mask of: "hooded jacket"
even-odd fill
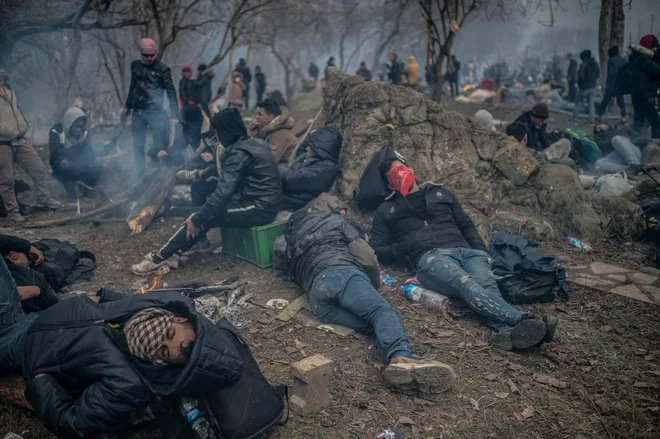
[[[171,71],[164,63],[159,60],[155,60],[152,64],[147,65],[138,60],[134,60],[131,64],[131,80],[127,100],[125,106],[126,109],[147,112],[159,112],[164,110],[164,93],[167,94],[171,117],[175,117],[178,113],[176,91],[173,82]]]
[[[284,166],[288,166],[290,157],[298,144],[298,140],[291,130],[294,127],[295,121],[290,115],[288,108],[284,107],[280,107],[282,113],[276,117],[265,127],[259,130],[257,137],[263,139],[267,142],[278,165]]]
[[[507,135],[511,135],[511,127],[515,125],[520,125],[524,126],[527,132],[527,148],[537,151],[542,151],[551,145],[547,132],[546,126],[545,124],[538,128],[531,120],[531,111],[527,111],[517,118],[513,123],[508,126],[506,131]]]
[[[25,395],[42,422],[52,433],[61,438],[84,437],[92,433],[109,431],[131,412],[144,408],[155,395],[165,396],[182,395],[197,396],[231,383],[240,377],[243,365],[241,357],[225,334],[214,326],[212,322],[196,312],[193,300],[173,292],[151,293],[143,295],[129,296],[101,289],[97,294],[102,298],[98,304],[86,297],[77,297],[58,303],[42,313],[29,327],[25,343],[25,354],[23,370],[26,387]],[[151,307],[165,308],[182,317],[188,318],[196,333],[196,339],[189,360],[183,365],[155,366],[129,354],[121,328],[138,311]],[[35,379],[36,374],[46,375]]]
[[[266,77],[264,73],[260,71],[260,72],[256,73],[255,76],[255,80],[256,82],[255,87],[257,94],[262,94],[265,92],[266,88]]]
[[[247,137],[247,130],[237,109],[231,108],[220,111],[214,116],[211,122],[220,142],[225,148],[222,155],[217,188],[207,199],[204,205],[192,217],[193,222],[198,228],[214,216],[223,212],[227,202],[234,200],[253,203],[258,209],[267,212],[277,212],[282,193],[281,177],[274,158],[268,146],[263,140]]]
[[[90,137],[86,130],[81,134],[84,138],[83,142],[79,144],[78,139],[73,138],[70,133],[70,128],[78,119],[86,117],[83,111],[77,107],[71,107],[66,112],[61,122],[53,126],[50,131],[49,136],[50,164],[55,173],[60,167],[61,160],[67,160],[74,167],[78,167],[91,166],[94,162],[96,156],[93,150]]]
[[[290,217],[286,235],[287,270],[293,279],[305,292],[309,291],[315,278],[324,271],[340,269],[356,269],[366,272],[376,287],[380,284],[377,260],[373,252],[364,239],[365,235],[364,231],[340,214],[340,210],[345,208],[337,198],[327,194],[323,194]]]
[[[318,156],[308,160],[304,154],[298,156],[290,168],[281,168],[283,192],[283,199],[279,210],[294,211],[304,206],[322,193],[330,190],[340,171],[338,161],[342,143],[342,136],[335,127],[327,126],[318,130],[309,136],[307,144]]]
[[[182,104],[182,108],[187,105],[194,104],[198,103],[195,82],[192,78],[190,80],[184,77],[179,80],[179,98]]]
[[[419,70],[420,68],[414,56],[409,56],[408,61],[408,85],[416,85],[419,81]]]
[[[592,58],[590,50],[585,50],[580,55],[582,62],[580,65],[578,72],[578,85],[579,89],[584,90],[595,88],[598,84],[598,80],[600,76],[600,68],[594,58]]]
[[[388,79],[390,80],[393,85],[400,85],[402,80],[402,76],[404,73],[403,69],[404,69],[403,65],[396,56],[395,58],[388,67],[389,69],[388,75]]]
[[[452,192],[432,183],[425,183],[419,187],[425,194],[427,212],[424,216],[414,210],[408,200],[396,191],[376,210],[373,221],[371,244],[380,262],[386,264],[401,264],[407,261],[415,268],[419,260],[424,254],[438,248],[459,248],[463,247],[486,251],[486,248],[472,221]]]
[[[198,103],[208,106],[208,105],[212,98],[212,81],[214,77],[214,73],[211,69],[209,71],[201,75],[195,80],[196,98]]]
[[[660,66],[654,60],[652,51],[641,46],[634,44],[630,46],[631,50],[629,57],[629,73],[632,86],[631,96],[634,101],[648,100],[656,97],[657,91],[660,84]]]
[[[627,64],[627,61],[623,58],[617,53],[610,57],[608,63],[607,68],[606,89],[610,90],[611,92],[615,92],[616,79],[616,75],[619,69]]]
[[[0,94],[0,142],[6,143],[24,136],[28,128],[28,124],[26,119],[18,106],[16,95],[12,89],[5,83],[0,86],[5,92]]]

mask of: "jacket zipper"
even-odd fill
[[[47,323],[36,325],[30,328],[27,333],[28,335],[34,333],[48,330],[53,329],[72,329],[85,327],[92,326],[96,326],[106,323],[102,318],[98,320],[88,320],[76,322],[60,323]]]

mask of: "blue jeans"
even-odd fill
[[[372,285],[367,276],[361,271],[357,269],[338,269],[323,272],[315,278],[308,294],[309,301],[313,312],[320,320],[326,323],[346,326],[365,334],[373,334],[378,354],[388,363],[394,353],[398,351],[405,351],[414,352],[404,331],[400,313],[389,305]]]
[[[20,370],[22,363],[25,338],[26,338],[28,326],[38,317],[39,313],[24,314],[21,304],[16,285],[3,258],[0,258],[0,375],[4,372]]]
[[[424,255],[418,263],[417,278],[424,287],[450,297],[464,300],[478,315],[483,322],[495,332],[499,332],[507,330],[514,326],[518,317],[521,313],[506,302],[502,297],[492,273],[492,260],[486,252],[467,248],[453,248],[449,249],[436,249]]]
[[[589,120],[591,124],[595,123],[595,88],[588,89],[580,89],[577,96],[572,118],[573,121],[577,121],[578,117],[582,110],[583,101],[587,98],[588,104],[588,108]]]

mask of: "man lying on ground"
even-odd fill
[[[534,157],[542,164],[560,164],[568,166],[577,171],[576,163],[569,156],[571,152],[571,144],[569,140],[563,138],[556,142],[551,144],[546,130],[549,114],[549,109],[546,103],[538,103],[531,110],[524,113],[506,128],[506,134],[515,138],[525,146]]]
[[[326,323],[342,325],[352,328],[361,333],[373,334],[378,354],[388,365],[382,376],[390,386],[402,391],[417,390],[430,393],[439,393],[452,387],[456,375],[449,365],[415,356],[405,333],[399,312],[386,303],[377,290],[380,283],[378,264],[372,250],[364,239],[364,233],[344,217],[347,211],[335,197],[324,194],[298,211],[290,218],[286,236],[287,246],[287,269],[296,283],[307,293],[314,314]]]
[[[330,190],[340,171],[338,161],[342,143],[342,136],[335,127],[326,126],[312,133],[301,147],[306,144],[305,153],[298,155],[291,167],[280,167],[280,172],[282,176],[283,198],[280,208],[281,211],[294,211],[305,206],[309,202],[321,194]]]
[[[243,366],[241,357],[225,334],[214,326],[212,322],[196,312],[192,300],[177,293],[168,292],[129,296],[102,289],[94,297],[82,296],[62,301],[40,313],[23,314],[20,303],[21,297],[10,275],[4,260],[0,260],[0,373],[23,370],[26,388],[25,395],[43,424],[56,436],[63,438],[87,437],[93,433],[108,432],[117,427],[132,412],[144,409],[154,396],[190,395],[196,396],[227,385],[240,377]]]
[[[492,330],[491,341],[496,347],[505,350],[529,348],[552,340],[558,320],[551,316],[538,317],[532,314],[520,312],[504,301],[492,272],[492,261],[473,223],[452,192],[432,183],[426,183],[420,187],[416,183],[413,171],[400,157],[393,155],[381,164],[381,174],[393,192],[377,210],[373,219],[372,238],[371,244],[381,263],[392,264],[408,262],[417,269],[417,278],[424,287],[450,297],[464,300]]]
[[[211,123],[218,139],[225,148],[222,156],[216,190],[206,200],[199,210],[189,217],[157,253],[149,253],[142,262],[131,267],[132,272],[139,275],[159,270],[171,256],[185,252],[206,236],[208,229],[219,227],[245,227],[262,226],[270,223],[275,219],[282,193],[281,179],[275,160],[266,143],[262,140],[249,137],[239,111],[233,107],[217,113],[212,119]]]
[[[0,234],[0,254],[4,259],[10,273],[16,284],[23,311],[27,313],[44,310],[58,302],[57,295],[42,273],[32,268],[43,262],[43,254],[28,241],[14,236]]]
[[[77,107],[71,107],[66,112],[61,122],[55,125],[51,129],[49,137],[50,162],[53,172],[53,176],[64,185],[69,200],[77,199],[76,188],[76,182],[81,182],[90,187],[95,187],[102,171],[102,158],[98,157],[93,149],[91,138],[86,129],[87,119],[83,111]]]
[[[290,157],[299,142],[291,131],[294,126],[294,119],[290,117],[288,108],[282,107],[272,98],[268,98],[257,104],[257,114],[253,123],[251,124],[249,132],[251,136],[263,139],[267,142],[279,166],[288,166]]]
[[[633,174],[637,172],[641,167],[642,155],[640,149],[630,140],[626,129],[614,129],[610,125],[603,123],[599,123],[594,126],[594,139],[598,145],[602,153],[603,157],[595,162],[596,171],[603,173],[616,173],[622,171],[626,171]]]

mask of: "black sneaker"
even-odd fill
[[[543,340],[547,332],[546,324],[544,320],[532,315],[526,314],[521,314],[521,321],[510,331],[513,348],[518,349],[525,349],[536,345]]]
[[[546,333],[544,337],[539,344],[552,342],[558,325],[559,319],[553,316],[547,315],[548,316],[543,316],[542,320],[543,320],[546,326]]]

